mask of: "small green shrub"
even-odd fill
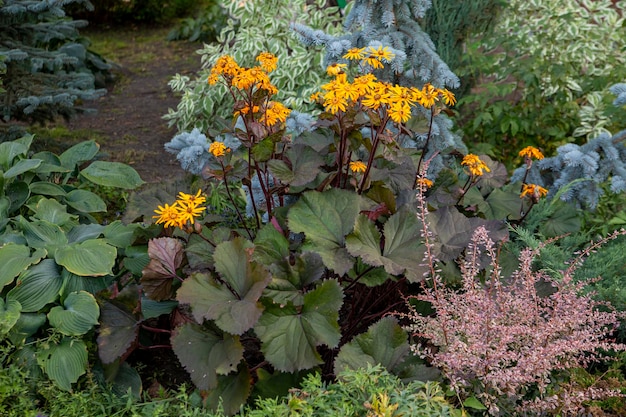
[[[226,11],[218,0],[213,0],[203,7],[201,11],[194,17],[188,17],[178,22],[174,29],[170,31],[167,37],[168,40],[187,40],[193,42],[203,42],[208,43],[216,41],[218,36],[222,29],[226,26],[228,15]]]

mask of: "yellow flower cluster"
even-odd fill
[[[521,193],[519,198],[523,198],[529,196],[535,200],[537,200],[542,197],[546,197],[548,190],[538,185],[534,184],[523,184]]]
[[[460,165],[467,166],[469,170],[471,175],[475,177],[482,176],[484,172],[482,171],[490,172],[490,170],[486,164],[476,155],[472,154],[467,154],[462,161]]]
[[[366,171],[367,167],[362,161],[353,161],[349,163],[349,166],[352,172],[357,173]]]
[[[217,83],[222,76],[228,87],[233,87],[243,93],[242,100],[246,104],[234,112],[234,116],[248,115],[262,121],[268,126],[272,126],[279,122],[285,122],[291,110],[280,103],[269,100],[269,96],[275,95],[279,90],[270,82],[269,73],[277,69],[277,57],[268,52],[262,52],[256,58],[260,65],[249,68],[240,67],[232,57],[228,55],[221,56],[212,68],[207,82],[212,85]],[[265,97],[262,103],[256,103],[256,96]],[[265,94],[254,94],[259,90],[264,90]]]
[[[206,207],[202,205],[206,202],[206,198],[202,194],[200,189],[196,195],[179,192],[178,199],[171,205],[167,204],[160,206],[155,210],[156,215],[152,217],[156,219],[156,224],[164,224],[165,227],[177,227],[181,228],[188,223],[193,225],[196,217],[201,216]]]
[[[540,150],[532,146],[527,146],[519,152],[519,156],[522,157],[530,159],[535,159],[540,160],[544,158],[544,156]]]
[[[445,89],[436,88],[430,84],[426,84],[420,89],[413,87],[409,88],[380,81],[371,73],[356,77],[350,82],[345,71],[346,64],[334,63],[327,68],[327,73],[334,78],[328,83],[321,86],[322,92],[313,94],[310,99],[314,101],[320,100],[327,112],[334,114],[347,111],[348,107],[355,105],[360,105],[373,110],[384,110],[395,123],[404,123],[410,119],[412,112],[411,108],[418,104],[426,108],[434,106],[437,101],[441,100],[448,105],[453,105],[457,102],[453,93]],[[343,57],[350,60],[359,60],[375,68],[383,68],[382,61],[390,61],[394,56],[386,47],[382,47],[354,48],[349,50]]]
[[[230,149],[226,147],[224,143],[215,141],[217,142],[215,142],[211,143],[209,147],[209,153],[216,157],[220,157],[225,155],[226,153],[230,152]]]

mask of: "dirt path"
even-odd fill
[[[184,175],[174,155],[165,152],[163,145],[177,133],[174,127],[168,129],[167,122],[161,118],[169,108],[176,108],[178,100],[167,85],[172,76],[177,73],[193,76],[200,68],[200,56],[195,52],[201,45],[182,41],[170,42],[164,40],[168,29],[142,29],[116,29],[104,31],[93,30],[86,33],[87,37],[99,37],[107,42],[115,42],[115,72],[118,82],[108,87],[108,93],[97,101],[85,103],[88,107],[96,109],[97,113],[78,116],[67,123],[70,130],[91,131],[100,145],[104,157],[108,160],[123,162],[133,166],[144,180],[151,183],[167,181]]]

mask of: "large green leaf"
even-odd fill
[[[243,347],[239,341],[239,337],[219,332],[205,328],[194,323],[186,323],[176,329],[171,338],[172,347],[180,362],[189,373],[194,384],[201,390],[209,390],[217,387],[218,375],[226,375],[236,369],[238,364],[243,358]]]
[[[135,189],[144,183],[137,172],[131,167],[125,164],[117,162],[99,161],[95,161],[86,168],[81,171],[81,175],[90,181],[98,185],[114,187],[126,189]]]
[[[315,179],[320,171],[320,166],[324,164],[324,160],[320,154],[311,147],[301,144],[295,144],[286,152],[287,162],[275,159],[268,162],[268,167],[271,173],[283,182],[295,187],[306,185]]]
[[[60,293],[62,301],[73,292],[84,291],[94,295],[111,285],[115,278],[112,276],[95,277],[91,276],[81,276],[74,274],[63,268],[61,272],[61,276],[63,280],[63,285]]]
[[[106,226],[103,231],[103,235],[108,243],[119,248],[126,248],[132,245],[136,239],[137,232],[143,227],[139,224],[125,224],[118,220],[116,220]]]
[[[86,276],[96,276],[111,275],[117,254],[117,249],[102,239],[91,239],[83,242],[70,244],[55,251],[54,256],[56,262],[64,267],[69,271],[77,275]]]
[[[565,234],[576,233],[580,230],[581,224],[581,217],[577,209],[572,204],[566,203],[560,200],[550,202],[553,208],[553,210],[549,217],[542,223],[540,232],[547,238],[565,235]]]
[[[39,263],[31,267],[20,275],[19,279],[19,284],[8,292],[7,297],[7,301],[12,299],[18,301],[22,306],[22,312],[36,312],[42,309],[45,305],[57,300],[59,296],[59,292],[62,286],[62,280],[56,263],[50,259],[44,259]]]
[[[8,142],[4,142],[0,143],[0,167],[8,169],[10,164],[16,156],[21,155],[25,155],[28,151],[30,145],[20,141],[12,141]],[[31,136],[31,142],[32,140],[32,134]]]
[[[13,243],[8,243],[0,247],[0,265],[3,265],[0,269],[0,289],[13,281],[14,278],[24,271],[31,265],[40,261],[46,254],[46,250],[41,250],[35,251],[31,256],[29,247],[24,245],[20,245]]]
[[[47,344],[48,348],[37,351],[37,361],[49,377],[61,388],[67,391],[71,391],[71,384],[77,381],[79,377],[85,373],[87,368],[87,350],[86,345],[82,341],[66,337],[58,344]]]
[[[13,299],[9,300],[5,303],[4,299],[0,297],[0,336],[2,337],[10,331],[12,327],[16,324],[20,316],[21,310],[21,305],[18,301]]]
[[[217,246],[214,253],[215,267],[221,278],[219,281],[206,274],[194,274],[183,283],[177,294],[178,301],[190,305],[195,319],[200,323],[203,319],[214,320],[217,326],[225,332],[240,335],[254,326],[261,314],[263,308],[258,301],[271,278],[268,272],[264,267],[250,259],[249,250],[254,246],[250,242],[242,238],[237,238],[232,241],[224,242]]]
[[[76,144],[65,151],[58,157],[62,165],[67,168],[73,170],[79,163],[92,160],[97,154],[99,150],[99,145],[95,141],[91,140],[92,141],[86,141]]]
[[[408,210],[401,210],[390,217],[384,225],[384,247],[381,248],[381,235],[373,222],[363,215],[359,215],[356,222],[354,232],[346,238],[346,247],[352,256],[360,256],[363,262],[372,266],[383,266],[387,273],[395,275],[403,274],[412,282],[422,281],[423,248],[420,224],[415,213]]]
[[[77,220],[78,216],[67,213],[67,209],[66,206],[60,203],[55,199],[41,198],[33,208],[30,204],[29,206],[34,212],[32,217],[58,226],[62,227],[71,220]]]
[[[85,334],[97,324],[100,310],[94,296],[84,291],[70,293],[64,301],[62,306],[53,307],[48,314],[48,319],[51,325],[64,334],[70,336],[77,336]]]
[[[334,368],[335,375],[347,368],[352,369],[356,369],[370,365],[382,364],[388,371],[393,372],[399,368],[402,363],[410,354],[410,350],[407,334],[393,317],[384,317],[381,320],[369,327],[368,331],[355,337],[353,340],[343,346],[335,359]]]
[[[3,177],[6,179],[12,178],[36,168],[43,162],[37,159],[23,159],[14,164],[10,169],[3,173]]]
[[[234,415],[239,411],[241,406],[246,403],[247,398],[248,398],[252,387],[251,382],[252,378],[248,367],[242,362],[238,368],[238,372],[234,374],[224,375],[218,375],[218,382],[217,387],[209,392],[206,399],[207,406],[215,412],[221,403],[224,414],[230,416]]]
[[[26,182],[22,181],[13,181],[6,187],[5,194],[10,201],[9,212],[10,213],[18,212],[30,196],[30,191],[29,186]]]
[[[154,300],[158,301],[172,298],[172,283],[174,279],[178,279],[177,270],[182,264],[184,257],[184,247],[180,239],[166,237],[151,239],[148,244],[148,254],[150,258],[149,264],[143,269],[141,281],[144,290],[148,297]]]
[[[80,212],[86,213],[101,212],[106,212],[107,208],[106,203],[97,195],[91,191],[78,189],[72,191],[67,194],[64,200],[71,207]]]
[[[29,246],[33,248],[45,249],[49,253],[53,253],[58,248],[65,247],[68,242],[65,232],[58,225],[42,220],[28,221],[20,216],[18,220],[18,226],[22,231],[25,238]]]
[[[26,313],[22,312],[19,316],[19,318],[15,324],[10,330],[8,337],[11,342],[15,346],[23,346],[26,340],[38,331],[40,327],[46,323],[46,318],[45,314],[39,313]]]
[[[99,356],[103,363],[108,364],[115,362],[119,358],[124,359],[132,350],[137,340],[140,322],[134,313],[138,303],[138,290],[136,286],[128,286],[121,292],[115,300],[108,301],[104,301],[101,306],[100,317],[100,330],[97,340]]]
[[[352,231],[359,209],[359,197],[356,193],[338,189],[332,189],[326,192],[308,191],[293,205],[288,214],[288,221],[289,227],[292,232],[305,234],[306,240],[303,248],[320,254],[326,266],[340,275],[344,274],[352,267],[354,260],[350,256],[344,246],[346,235]]]
[[[69,232],[67,233],[68,243],[78,243],[86,241],[86,240],[95,239],[101,236],[105,228],[105,226],[95,223],[89,223],[85,224],[80,224],[73,226]]]
[[[258,323],[255,327],[255,331],[262,343],[261,349],[267,359],[276,370],[290,372],[311,368],[323,362],[316,347],[323,344],[333,348],[337,346],[341,337],[338,322],[338,312],[342,304],[343,294],[340,286],[336,280],[327,280],[320,284],[316,289],[305,294],[303,306],[299,308],[292,305],[268,304]]]

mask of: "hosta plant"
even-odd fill
[[[12,360],[44,373],[64,390],[70,390],[71,386],[87,369],[87,346],[83,339],[98,323],[100,310],[94,294],[109,285],[121,270],[119,262],[123,257],[123,249],[132,244],[139,225],[126,226],[117,221],[105,226],[94,222],[92,214],[106,210],[106,203],[94,193],[85,189],[87,183],[131,189],[138,187],[143,182],[133,169],[120,163],[93,160],[99,148],[95,142],[89,141],[75,145],[58,156],[49,152],[28,153],[34,136],[28,135],[18,140],[0,143],[0,262],[3,266],[0,272],[0,340],[14,349]]]

